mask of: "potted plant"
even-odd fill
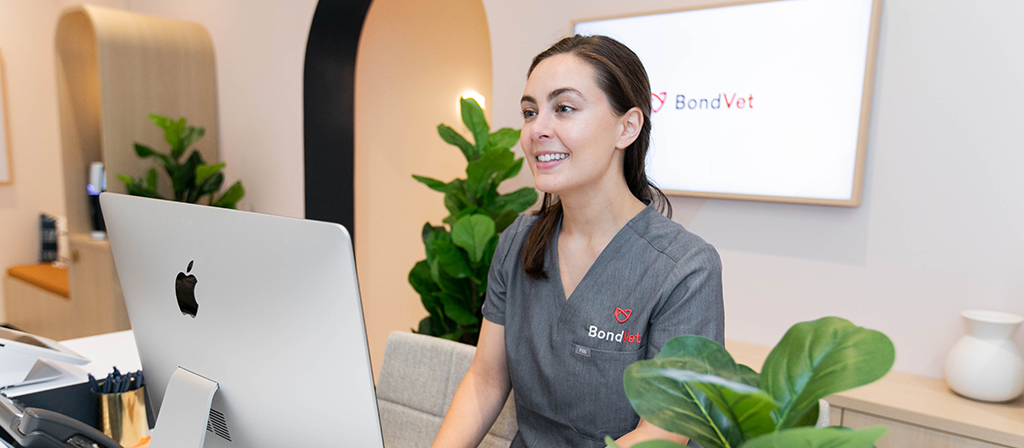
[[[461,98],[461,118],[472,134],[473,144],[449,126],[441,124],[437,127],[440,137],[446,142],[459,148],[467,160],[466,177],[447,182],[416,175],[412,178],[445,195],[444,203],[449,213],[440,227],[427,223],[422,228],[422,238],[425,245],[426,259],[417,263],[409,273],[408,280],[418,293],[429,315],[420,322],[416,332],[476,345],[482,318],[481,310],[486,291],[488,272],[499,234],[521,213],[537,201],[538,195],[533,188],[525,187],[507,194],[498,194],[499,184],[519,173],[524,159],[515,157],[511,149],[519,140],[520,130],[503,128],[491,133],[482,109],[474,99]]]
[[[774,448],[805,447],[870,448],[888,429],[883,426],[854,430],[839,427],[815,428],[819,408],[818,401],[830,395],[870,383],[885,375],[894,363],[895,351],[890,339],[880,332],[863,328],[837,317],[827,317],[814,321],[798,323],[791,328],[769,354],[760,373],[747,366],[735,362],[730,354],[719,344],[699,336],[682,336],[669,341],[654,359],[635,362],[624,372],[624,388],[634,409],[645,420],[665,430],[686,436],[707,448]],[[650,441],[637,444],[633,448],[683,448],[680,444],[664,441]],[[610,448],[618,448],[611,438],[605,438]]]
[[[153,157],[157,165],[163,169],[171,180],[174,195],[173,200],[181,202],[197,203],[206,196],[208,205],[234,209],[245,193],[241,181],[237,181],[218,197],[214,197],[223,184],[224,176],[221,171],[226,165],[222,163],[207,165],[198,151],[193,150],[184,162],[180,161],[188,148],[205,135],[205,128],[190,126],[184,117],[176,121],[164,116],[150,114],[149,119],[164,130],[165,141],[170,145],[170,153],[161,153],[135,141],[134,147],[136,154],[141,158]],[[134,178],[118,173],[117,177],[126,184],[128,194],[160,199],[164,199],[158,192],[158,176],[156,168],[151,168],[145,178]]]

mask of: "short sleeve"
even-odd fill
[[[651,326],[648,332],[648,357],[654,357],[670,339],[683,335],[695,335],[704,337],[724,345],[724,308],[722,284],[722,267],[719,255],[712,245],[705,243],[679,260],[662,291],[668,291],[667,297],[652,317]]]
[[[511,247],[514,241],[524,215],[521,215],[501,233],[490,266],[485,300],[482,310],[483,316],[488,320],[496,324],[505,325],[506,294],[509,269],[515,269],[515,257],[510,255],[514,252]]]

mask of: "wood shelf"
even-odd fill
[[[943,380],[898,372],[891,372],[880,380],[865,386],[828,397],[827,401],[834,406],[895,421],[1004,446],[1024,447],[1024,396],[1008,403],[994,404],[970,400],[953,393]],[[771,348],[739,341],[727,340],[726,347],[736,360],[759,371]]]

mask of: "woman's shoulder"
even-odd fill
[[[719,257],[717,251],[712,245],[699,236],[689,231],[681,224],[663,215],[655,208],[650,206],[629,224],[633,231],[641,238],[647,241],[653,249],[663,254],[677,263],[685,259],[699,258],[703,259],[712,258],[717,264]]]
[[[527,212],[520,215],[500,233],[497,248],[497,254],[502,260],[519,253],[530,231],[539,220],[539,216]]]
[[[532,213],[526,212],[519,215],[506,229],[501,232],[501,238],[511,243],[513,239],[517,241],[524,239],[528,235],[530,231],[538,221],[540,217]]]

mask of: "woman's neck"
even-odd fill
[[[561,232],[565,235],[578,236],[590,239],[609,240],[633,218],[647,206],[631,194],[627,188],[618,188],[613,190],[584,192],[568,196],[560,196],[563,210],[562,227]]]

